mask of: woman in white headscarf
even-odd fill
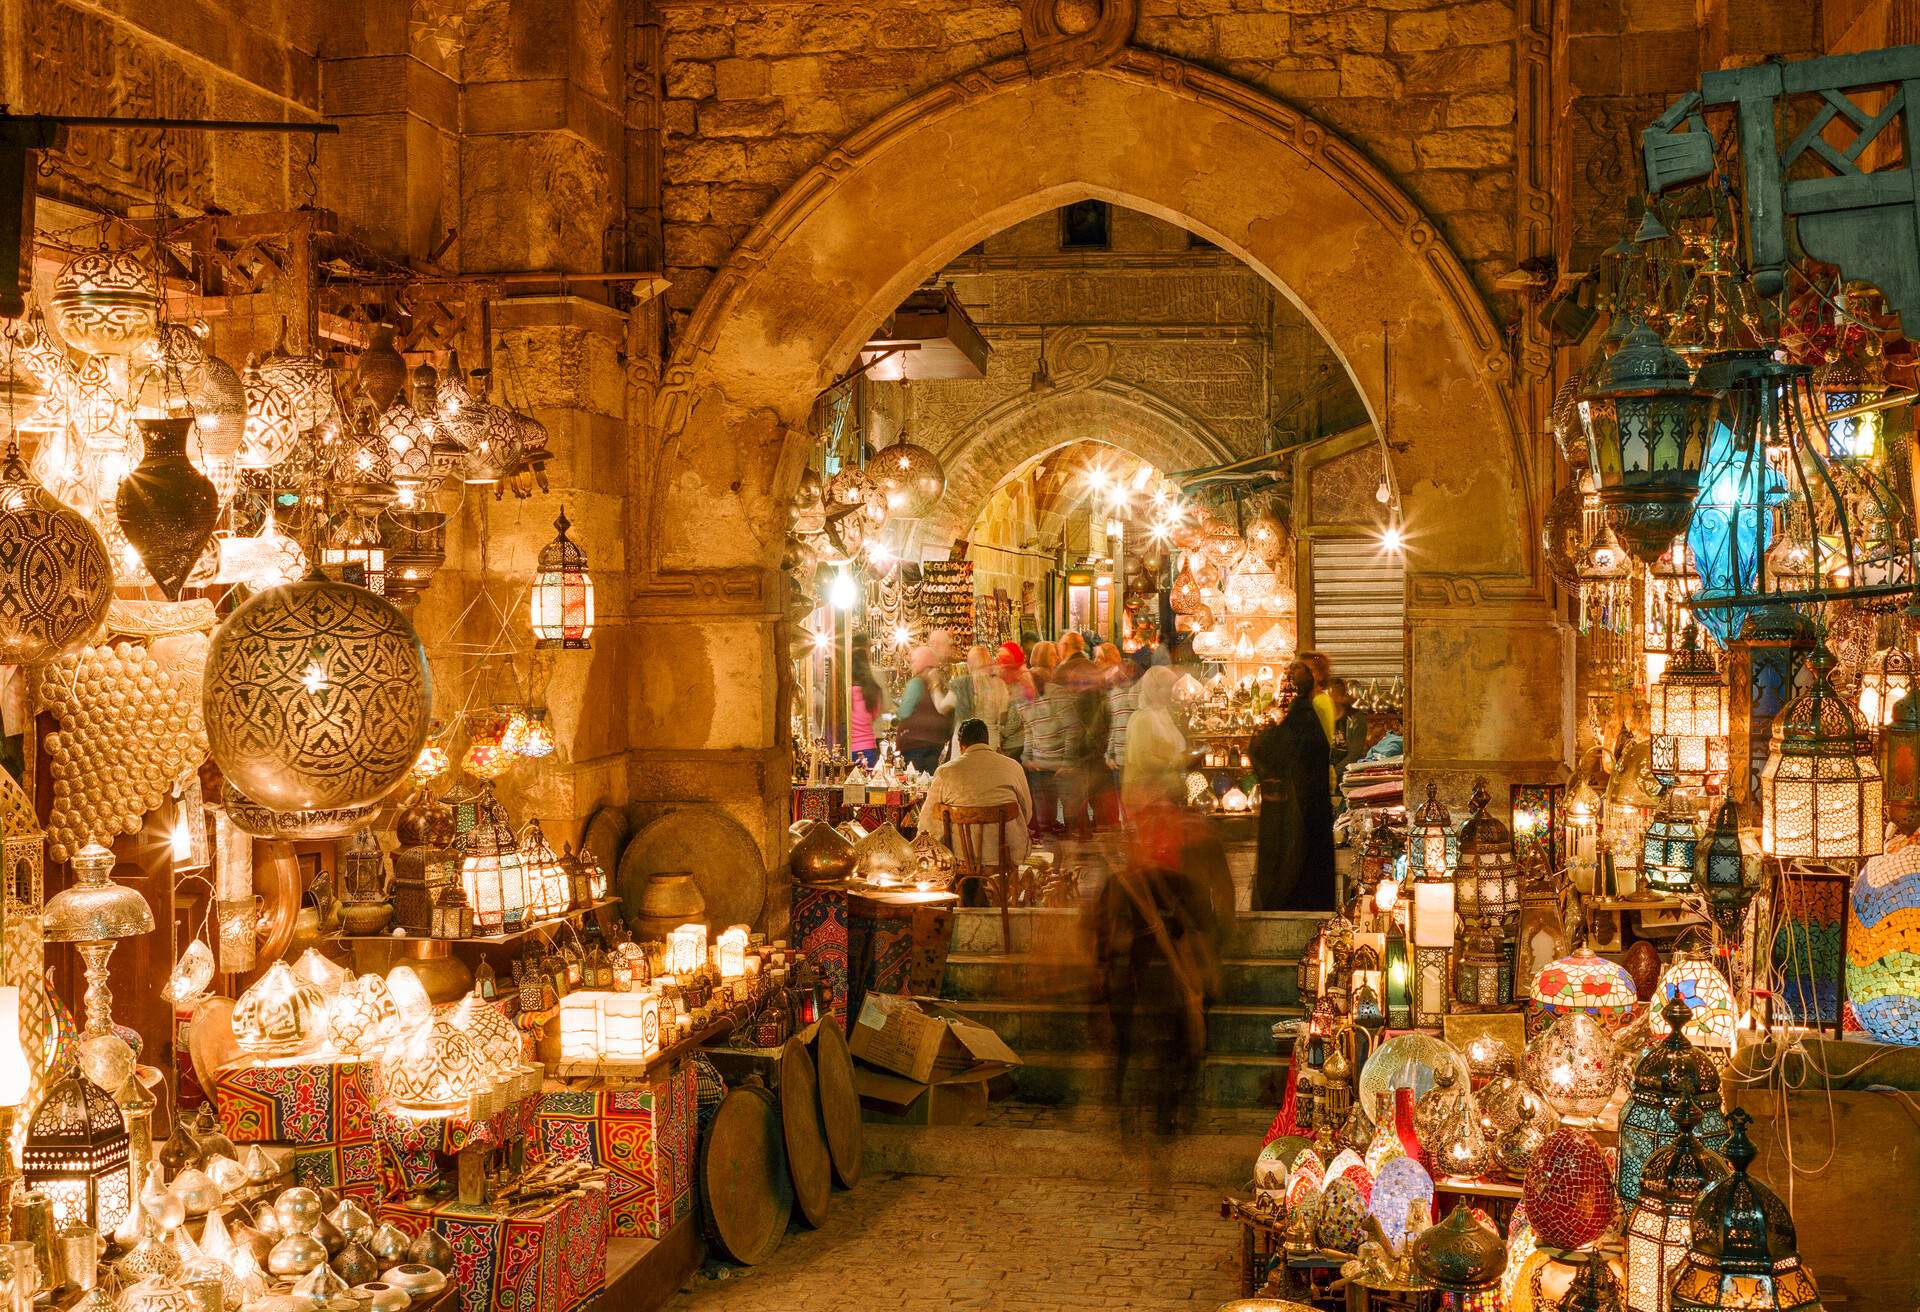
[[[1122,801],[1130,815],[1158,803],[1179,805],[1184,796],[1184,781],[1188,750],[1173,711],[1173,695],[1180,676],[1170,667],[1158,666],[1148,669],[1137,682],[1137,705],[1128,724],[1125,756],[1122,768]]]

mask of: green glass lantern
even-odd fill
[[[1631,1208],[1638,1200],[1645,1166],[1657,1152],[1675,1142],[1678,1135],[1677,1109],[1682,1102],[1692,1102],[1700,1112],[1693,1134],[1706,1147],[1718,1150],[1727,1140],[1727,1124],[1722,1114],[1719,1070],[1713,1060],[1688,1040],[1683,1030],[1691,1016],[1688,1004],[1677,992],[1669,992],[1662,1014],[1671,1028],[1665,1038],[1653,1046],[1635,1067],[1628,1101],[1620,1113],[1616,1189],[1624,1205]]]
[[[1733,938],[1738,932],[1747,906],[1760,889],[1765,875],[1762,853],[1745,824],[1741,803],[1729,795],[1715,808],[1705,839],[1698,847],[1699,881],[1711,915],[1725,937]]]
[[[1649,563],[1659,558],[1690,523],[1699,476],[1719,402],[1719,393],[1695,386],[1687,362],[1644,323],[1635,327],[1608,363],[1602,382],[1581,396],[1577,407],[1588,438],[1592,473],[1611,522],[1635,557]]]
[[[1666,803],[1648,826],[1643,839],[1642,876],[1649,887],[1658,892],[1676,894],[1691,891],[1694,881],[1694,868],[1699,836],[1698,825],[1691,807],[1675,794],[1670,794]]]

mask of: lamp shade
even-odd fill
[[[1549,965],[1533,982],[1530,996],[1533,1003],[1541,1012],[1557,1017],[1575,1011],[1582,1011],[1610,1025],[1622,1024],[1637,1003],[1638,997],[1632,978],[1623,967],[1583,947]]]

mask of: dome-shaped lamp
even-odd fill
[[[944,470],[937,456],[926,448],[903,439],[877,453],[868,466],[868,472],[885,495],[889,517],[918,518],[926,514],[939,500],[945,489]]]
[[[1693,1208],[1702,1189],[1728,1173],[1726,1161],[1693,1134],[1701,1113],[1693,1100],[1679,1097],[1670,1071],[1663,1078],[1662,1095],[1676,1098],[1674,1140],[1646,1162],[1636,1201],[1631,1203],[1626,1226],[1626,1305],[1630,1312],[1667,1312],[1672,1275],[1690,1246]]]
[[[66,263],[56,275],[47,306],[61,337],[70,346],[89,355],[127,356],[154,338],[160,307],[160,287],[149,264],[134,252],[100,250],[85,252]]]
[[[1796,1234],[1789,1212],[1777,1195],[1747,1174],[1757,1152],[1746,1131],[1752,1116],[1737,1108],[1728,1118],[1732,1134],[1724,1152],[1733,1170],[1698,1194],[1693,1210],[1689,1251],[1681,1261],[1671,1287],[1669,1307],[1674,1312],[1712,1312],[1733,1308],[1783,1312],[1819,1309],[1818,1285],[1799,1259]]]
[[[1688,1040],[1685,1029],[1690,1010],[1678,994],[1668,994],[1662,1013],[1672,1030],[1641,1059],[1634,1070],[1629,1098],[1620,1115],[1617,1166],[1617,1190],[1626,1206],[1632,1206],[1638,1199],[1644,1167],[1654,1154],[1674,1142],[1678,1133],[1677,1108],[1682,1101],[1692,1102],[1700,1112],[1693,1134],[1705,1147],[1718,1149],[1726,1140],[1727,1130],[1721,1109],[1720,1076],[1715,1063]]]
[[[557,536],[541,551],[530,595],[530,623],[539,648],[576,650],[590,648],[594,622],[594,588],[585,552],[567,535],[571,523],[563,512],[555,521]]]

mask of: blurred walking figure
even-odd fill
[[[945,669],[932,646],[914,648],[911,657],[911,675],[896,709],[896,742],[903,758],[917,769],[932,774],[952,734],[954,697],[948,689]]]
[[[1334,910],[1334,858],[1331,797],[1328,787],[1329,740],[1314,705],[1315,676],[1305,661],[1294,661],[1286,671],[1293,697],[1282,720],[1261,729],[1250,742],[1250,758],[1260,781],[1261,794],[1256,879],[1252,906],[1258,910]]]

